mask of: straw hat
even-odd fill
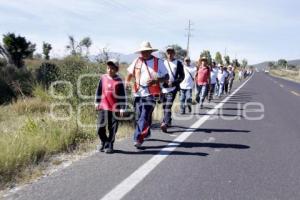
[[[151,42],[145,41],[141,43],[140,48],[134,53],[139,53],[145,51],[152,51],[153,52],[159,50],[157,49],[152,48],[151,44],[149,43]]]

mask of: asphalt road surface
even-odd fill
[[[166,135],[155,127],[151,138],[144,143],[145,149],[140,151],[133,147],[131,138],[115,143],[116,152],[110,156],[104,153],[97,153],[26,187],[10,195],[6,199],[39,200],[61,199],[78,200],[121,199],[149,200],[158,199],[168,200],[187,199],[228,199],[232,200],[251,199],[295,199],[300,200],[300,85],[271,77],[259,71],[248,82],[238,83],[234,86],[240,89],[229,98],[223,99],[222,103],[218,104],[222,100],[214,100],[214,103],[208,104],[201,110],[195,107],[192,114],[181,116],[175,113],[172,127]]]

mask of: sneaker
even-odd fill
[[[180,113],[182,115],[186,114],[185,113],[185,111],[181,110]]]
[[[163,123],[162,123],[160,127],[163,132],[166,133],[167,133],[167,124]]]
[[[203,109],[203,104],[200,104],[200,109]]]
[[[105,153],[113,153],[113,144],[112,143],[108,143],[107,148],[105,148]]]
[[[142,143],[138,142],[134,142],[134,146],[138,149],[140,149],[142,147]]]

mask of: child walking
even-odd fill
[[[107,73],[101,76],[98,85],[96,92],[95,103],[95,107],[98,112],[97,127],[97,133],[100,139],[101,143],[99,151],[109,153],[113,153],[113,147],[115,139],[116,134],[118,129],[118,117],[123,117],[125,106],[126,101],[125,94],[125,89],[122,80],[117,73],[119,68],[118,62],[113,59],[108,61],[107,62]],[[106,133],[106,125],[108,130],[108,136]]]

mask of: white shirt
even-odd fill
[[[195,83],[194,82],[194,78],[196,74],[197,70],[197,68],[195,66],[191,65],[190,66],[184,65],[184,79],[180,84],[180,88],[183,89],[193,89]]]
[[[210,74],[211,84],[216,84],[218,75],[218,71],[219,71],[217,67],[215,67],[213,68],[212,69]]]
[[[176,73],[177,69],[177,62],[179,62],[175,59],[172,61],[165,60],[164,63],[165,66],[168,72],[169,76],[169,81],[173,83],[175,79],[175,77],[174,77]],[[177,87],[164,88],[163,86],[162,91],[162,93],[168,93],[175,90],[176,88]]]
[[[134,92],[134,96],[138,96],[142,97],[149,96],[150,94],[147,85],[147,81],[151,79],[160,78],[164,77],[168,72],[166,68],[162,59],[158,59],[158,69],[157,74],[154,70],[154,58],[151,59],[146,61],[147,66],[143,63],[141,66],[141,69],[140,80],[136,80],[139,81],[140,86],[137,92]],[[133,74],[134,74],[134,68],[139,66],[135,66],[138,59],[137,57],[127,69],[128,73]],[[148,74],[148,72],[147,68],[148,66],[149,72]]]
[[[219,70],[218,75],[219,84],[220,83],[225,83],[225,80],[228,75],[226,71]]]
[[[228,71],[228,78],[230,79],[234,79],[234,75],[233,71]]]

